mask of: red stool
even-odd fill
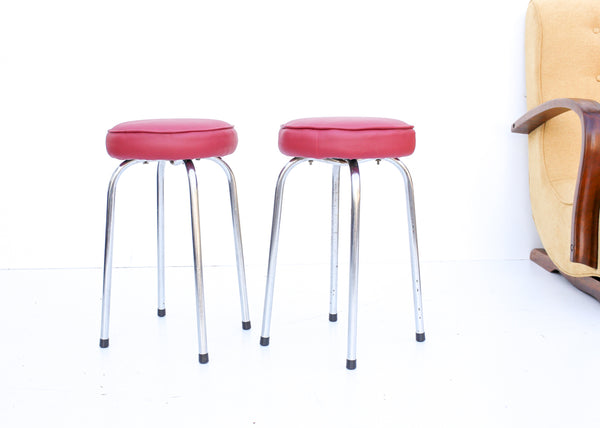
[[[120,124],[109,130],[106,140],[107,150],[110,156],[124,161],[114,172],[110,181],[108,191],[105,245],[102,316],[100,347],[105,348],[109,345],[108,331],[109,327],[114,212],[116,187],[119,178],[125,169],[137,163],[147,163],[157,160],[157,218],[158,316],[162,317],[166,315],[165,304],[164,213],[164,168],[168,161],[172,164],[185,164],[189,183],[196,294],[197,325],[199,345],[199,363],[207,363],[208,359],[201,251],[197,180],[195,168],[192,159],[208,159],[216,163],[224,170],[229,182],[230,199],[236,251],[238,278],[242,315],[242,329],[249,330],[250,326],[236,184],[233,173],[229,167],[220,157],[233,153],[237,145],[237,135],[232,125],[222,121],[202,119],[160,119],[127,122]]]
[[[358,291],[360,184],[358,160],[384,160],[396,166],[403,175],[407,199],[416,330],[416,339],[419,343],[425,340],[423,316],[413,189],[411,177],[408,170],[398,158],[412,154],[415,147],[415,134],[412,126],[394,119],[341,117],[337,118],[313,118],[294,120],[282,126],[279,133],[279,148],[282,153],[294,157],[281,171],[276,187],[262,329],[260,344],[268,347],[270,338],[270,328],[283,193],[286,177],[293,168],[304,161],[319,160],[333,165],[332,184],[332,202],[330,308],[329,321],[337,322],[337,285],[339,194],[340,166],[348,164],[351,176],[351,236],[350,249],[348,345],[346,368],[356,369],[357,299]]]

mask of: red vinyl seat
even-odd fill
[[[193,159],[224,156],[234,152],[237,145],[237,134],[233,126],[224,121],[208,119],[156,119],[125,122],[118,125],[109,130],[106,140],[107,153],[112,157],[123,160],[129,159],[148,160],[176,160]]]
[[[415,133],[413,127],[399,120],[383,118],[337,117],[328,117],[324,118],[309,118],[293,120],[281,126],[279,133],[279,148],[282,153],[287,155],[319,159],[329,158],[350,159],[368,159],[404,157],[412,154],[415,148]]]

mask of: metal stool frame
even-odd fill
[[[193,161],[189,159],[181,161],[169,161],[175,165],[182,163],[186,166],[189,186],[196,295],[197,329],[199,348],[199,362],[203,364],[208,362],[203,273],[202,266],[197,176]],[[109,346],[109,332],[110,302],[112,279],[112,266],[115,204],[117,183],[122,173],[131,166],[140,163],[146,164],[151,161],[135,160],[126,160],[120,164],[111,177],[108,189],[106,223],[102,305],[102,313],[100,347],[105,348]],[[223,170],[228,178],[232,220],[233,225],[242,318],[242,327],[245,331],[251,328],[248,304],[239,212],[236,183],[232,170],[220,157],[204,158],[218,164]],[[166,316],[165,300],[164,213],[164,171],[167,161],[159,159],[157,170],[157,266],[158,288],[158,317]]]
[[[291,170],[302,162],[316,160],[333,165],[332,176],[332,199],[330,297],[329,321],[337,322],[338,243],[339,227],[339,196],[340,166],[349,165],[351,186],[351,220],[349,284],[348,341],[346,368],[352,370],[356,368],[356,348],[357,326],[360,211],[360,180],[359,161],[355,159],[314,159],[295,157],[286,164],[280,173],[276,185],[265,298],[260,344],[268,347],[270,339],[270,329],[274,287],[284,186],[287,177]],[[401,172],[405,186],[411,262],[416,331],[416,340],[421,343],[425,340],[418,247],[413,185],[411,176],[405,165],[398,158],[384,158],[376,161],[384,160],[392,164]]]

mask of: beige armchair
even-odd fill
[[[529,134],[529,161],[530,195],[534,220],[544,248],[532,250],[531,259],[550,271],[559,271],[578,288],[600,300],[600,286],[598,264],[600,200],[600,104],[594,100],[600,100],[600,0],[531,0],[526,15],[526,75],[528,113],[512,124],[512,131]]]

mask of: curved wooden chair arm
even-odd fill
[[[554,117],[568,111],[573,111],[579,116],[582,126],[582,149],[573,205],[571,244],[571,261],[575,263],[582,263],[597,270],[598,264],[598,243],[600,207],[600,104],[592,100],[582,99],[561,98],[546,102],[528,112],[512,125],[512,132],[527,134]]]
[[[600,103],[588,99],[566,98],[561,98],[546,102],[532,109],[516,121],[512,126],[512,132],[517,133],[528,134],[539,126],[543,124],[547,121],[567,111],[573,111],[583,120],[584,115],[600,113]]]

